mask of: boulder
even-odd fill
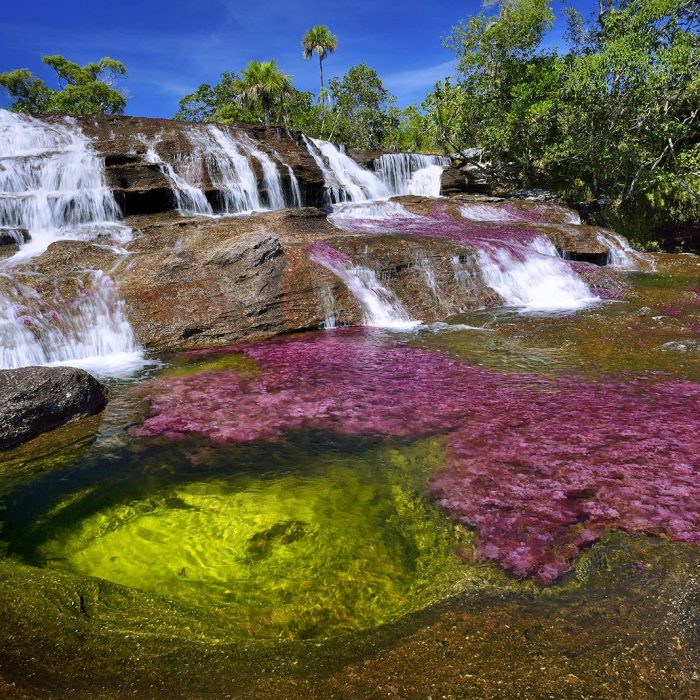
[[[0,371],[0,450],[5,450],[58,427],[72,420],[94,414],[103,409],[107,402],[107,392],[104,386],[85,371],[69,367],[28,367]]]
[[[0,246],[8,246],[20,245],[26,242],[30,239],[29,233],[26,228],[0,226]]]

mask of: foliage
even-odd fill
[[[60,89],[55,90],[47,86],[44,81],[34,75],[28,69],[20,69],[0,74],[0,83],[14,100],[11,109],[16,112],[35,114],[66,114],[75,116],[97,114],[122,114],[126,105],[126,98],[122,93],[113,87],[115,82],[126,75],[126,69],[123,63],[105,56],[97,62],[92,62],[82,66],[59,55],[43,57],[42,61],[56,72]]]
[[[243,104],[255,104],[259,101],[263,108],[265,124],[270,126],[271,120],[271,111],[276,103],[280,113],[284,110],[284,99],[292,90],[291,78],[281,71],[274,60],[265,62],[251,61],[241,75],[240,85],[241,89],[240,97]]]
[[[274,61],[266,62],[252,61],[240,75],[233,72],[225,72],[221,74],[219,83],[212,85],[204,83],[194,92],[180,99],[176,119],[199,122],[205,121],[223,123],[241,122],[250,123],[269,123],[273,120],[290,128],[301,128],[311,107],[311,93],[299,91],[293,87],[290,77],[283,74]]]
[[[324,98],[323,62],[327,55],[334,52],[337,48],[337,37],[331,33],[330,29],[325,25],[316,25],[307,31],[302,39],[302,43],[304,59],[308,60],[316,53],[319,58],[320,83],[319,102]]]
[[[565,54],[543,49],[543,40],[553,21],[550,0],[505,0],[494,15],[483,12],[455,28],[445,42],[459,58],[457,78],[439,83],[424,104],[440,145],[454,153],[465,154],[470,147],[481,146],[493,165],[499,187],[545,187],[571,198],[601,198],[611,202],[610,218],[640,237],[671,210],[673,220],[681,221],[700,216],[700,118],[700,47],[698,35],[700,9],[690,0],[606,0],[594,20],[588,20],[572,9],[567,10],[569,48]]]
[[[342,142],[357,148],[380,149],[390,129],[389,110],[395,99],[384,86],[377,72],[364,63],[349,69],[343,79],[333,78],[329,83],[329,95],[332,106],[328,120],[330,127],[322,137]]]

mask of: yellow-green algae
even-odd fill
[[[679,353],[663,348],[670,341],[697,340],[700,329],[700,263],[695,256],[657,256],[658,268],[655,273],[623,273],[631,285],[622,300],[606,301],[596,306],[576,312],[553,314],[522,314],[512,310],[490,310],[461,315],[453,320],[484,328],[482,332],[471,330],[422,336],[411,342],[423,348],[445,350],[474,364],[517,373],[526,372],[558,376],[574,373],[596,378],[618,373],[662,372],[696,381],[700,380],[700,360],[695,352]]]
[[[470,536],[454,526],[425,500],[423,485],[428,472],[442,464],[443,442],[437,439],[402,445],[383,445],[348,455],[335,450],[317,454],[289,448],[288,457],[304,467],[261,475],[250,472],[196,476],[186,481],[165,482],[135,498],[122,499],[92,512],[91,500],[104,506],[104,496],[95,498],[95,487],[86,487],[64,497],[34,522],[43,538],[32,557],[45,566],[96,577],[156,594],[192,607],[218,609],[239,637],[292,638],[326,637],[385,623],[458,590],[467,566],[456,553],[469,546]]]

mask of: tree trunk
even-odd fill
[[[325,97],[323,95],[324,86],[323,71],[323,56],[319,55],[320,79],[320,84],[319,103],[323,100],[325,101]]]
[[[270,126],[270,104],[269,99],[265,99],[263,102],[265,118],[265,124],[266,126]]]

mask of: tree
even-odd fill
[[[605,213],[609,223],[640,239],[658,223],[691,221],[700,217],[700,8],[695,0],[600,0],[597,16],[588,21],[575,10],[568,9],[568,51],[562,54],[542,46],[552,22],[551,0],[504,0],[495,12],[484,12],[455,27],[445,43],[456,52],[459,62],[456,78],[439,83],[424,104],[440,145],[454,153],[468,154],[469,147],[482,146],[486,157],[495,167],[496,186],[504,191],[515,186],[543,186],[575,201],[592,197],[608,203]]]
[[[223,72],[220,77],[220,81],[213,86],[207,83],[200,85],[197,90],[181,99],[174,119],[199,122],[213,122],[226,124],[235,122],[252,123],[263,123],[265,119],[264,107],[261,97],[244,96],[246,86],[241,76],[233,72]],[[300,130],[311,135],[316,133],[317,119],[311,93],[298,90],[291,85],[280,98],[271,102],[270,117],[290,129]]]
[[[265,124],[269,126],[272,107],[276,100],[282,108],[284,99],[291,93],[293,89],[290,76],[283,74],[274,60],[265,62],[251,61],[241,75],[241,103],[246,104],[260,100],[263,107]]]
[[[324,93],[323,62],[327,55],[334,52],[337,48],[337,37],[331,33],[330,29],[325,25],[316,25],[305,33],[302,42],[304,59],[309,60],[315,52],[319,56],[320,83],[319,102],[323,101]]]
[[[332,109],[323,135],[330,140],[337,140],[353,147],[369,149],[380,149],[390,126],[389,109],[395,100],[394,96],[386,89],[375,70],[364,64],[360,64],[349,69],[343,79],[333,78],[329,83],[329,93],[332,103]]]
[[[98,61],[81,66],[59,55],[42,57],[43,62],[53,68],[57,75],[60,90],[54,90],[26,69],[20,69],[0,74],[0,84],[14,100],[11,109],[16,112],[35,114],[66,114],[75,116],[97,114],[122,114],[126,105],[126,98],[122,93],[113,87],[116,81],[126,75],[126,69],[123,63],[105,56]]]

